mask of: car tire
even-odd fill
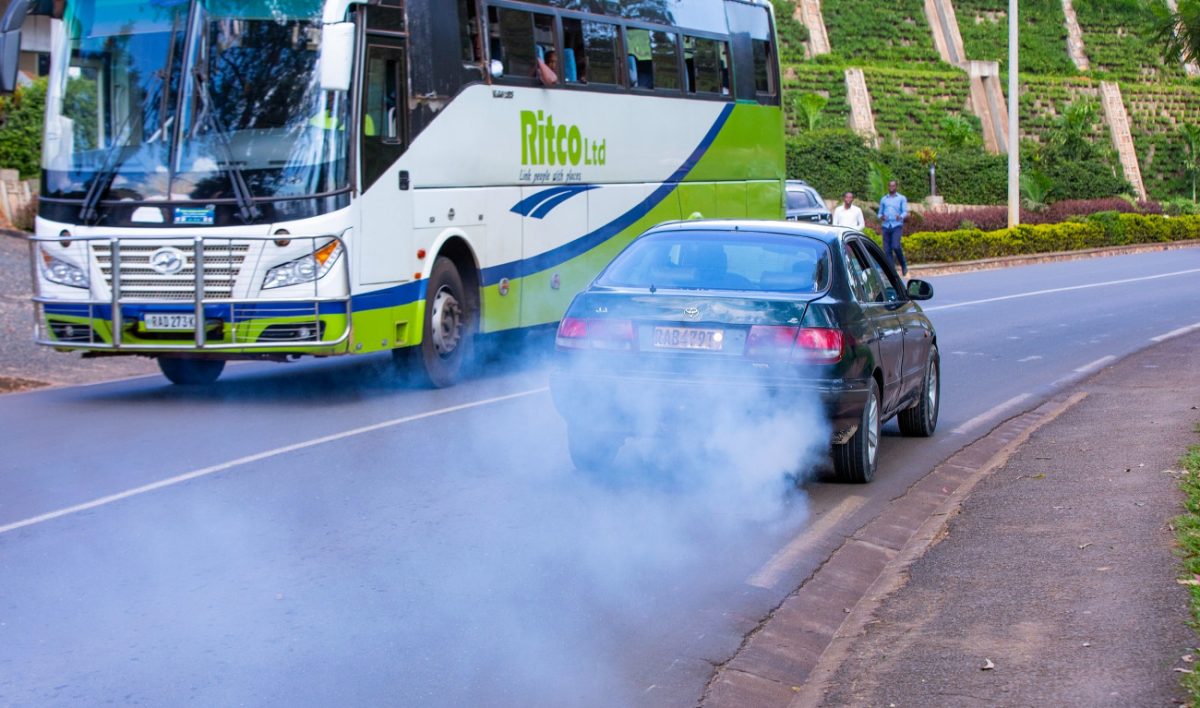
[[[833,447],[833,455],[834,469],[838,480],[847,483],[865,484],[871,482],[877,469],[881,424],[881,408],[878,384],[872,381],[868,398],[864,405],[861,419],[858,429],[847,442]]]
[[[601,472],[612,467],[618,453],[624,442],[624,437],[612,433],[586,428],[581,425],[573,424],[568,426],[567,436],[568,448],[571,459],[577,469],[587,472]]]
[[[477,313],[472,305],[473,300],[466,291],[462,277],[452,260],[440,255],[435,261],[427,282],[424,318],[421,343],[415,347],[395,351],[394,356],[398,363],[411,368],[427,385],[437,388],[452,386],[459,380],[466,361],[470,359],[477,323]]]
[[[899,412],[897,419],[901,433],[910,437],[931,437],[935,431],[938,419],[940,404],[940,358],[936,345],[931,348],[922,387],[920,400],[912,407]]]
[[[158,357],[157,362],[159,367],[164,376],[172,383],[176,385],[190,385],[195,386],[210,385],[216,382],[223,371],[226,362],[222,360],[167,357]]]

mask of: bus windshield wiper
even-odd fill
[[[133,113],[129,111],[114,136],[114,141],[106,153],[100,169],[96,173],[91,182],[83,200],[79,215],[80,223],[93,224],[99,220],[99,212],[97,208],[100,201],[108,191],[125,157],[117,157],[126,143],[126,131],[130,124]]]
[[[211,135],[215,137],[221,153],[218,163],[230,181],[238,208],[239,215],[244,223],[249,224],[261,218],[262,214],[245,179],[244,172],[234,163],[234,154],[228,138],[228,134],[221,124],[211,106],[211,96],[207,79],[201,68],[197,67],[194,72],[195,79],[200,92],[202,121],[208,128]]]

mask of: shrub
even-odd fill
[[[1020,210],[1020,223],[1030,225],[1055,224],[1070,221],[1086,223],[1091,215],[1107,213],[1129,213],[1147,215],[1162,215],[1163,207],[1155,202],[1131,202],[1120,197],[1094,200],[1068,200],[1057,202],[1040,211]],[[977,229],[985,231],[999,230],[1007,227],[1008,212],[1005,206],[988,206],[955,211],[931,211],[923,213],[920,230],[934,232]]]
[[[805,179],[823,195],[836,195],[849,191],[865,196],[867,184],[866,164],[877,159],[877,152],[868,147],[863,138],[850,130],[836,129],[808,132],[787,141],[787,173],[789,177]]]
[[[41,142],[47,80],[42,78],[25,87],[18,88],[10,97],[0,97],[0,166],[19,170],[22,178],[35,177],[40,171]]]
[[[1154,243],[1200,239],[1200,216],[1186,216],[1175,218],[1153,215],[1102,212],[1088,217],[1085,221],[1053,224],[1022,225],[1015,228],[986,231],[976,229],[941,232],[917,232],[905,238],[905,250],[911,262],[951,262],[1007,256],[1078,250],[1108,246]]]

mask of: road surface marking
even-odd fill
[[[1195,324],[1179,328],[1158,336],[1151,338],[1151,342],[1160,343],[1168,339],[1188,333],[1195,330],[1200,329],[1200,323]]]
[[[536,389],[465,403],[385,421],[257,453],[206,467],[83,503],[5,525],[0,525],[0,534],[31,526],[165,488],[248,464],[360,435],[430,418],[547,392],[548,386]]]
[[[1109,355],[1075,369],[1074,372],[1079,373],[1086,373],[1098,369],[1111,362],[1116,360],[1118,358],[1113,355]]]
[[[1031,394],[1023,393],[1010,399],[967,421],[950,432],[953,434],[963,434],[980,425],[997,417],[1003,412],[1018,405],[1031,397]]]
[[[753,575],[746,581],[748,585],[771,590],[782,580],[784,575],[811,549],[815,541],[830,531],[832,527],[863,506],[869,498],[859,495],[853,495],[845,498],[804,530],[779,551]]]
[[[942,310],[1028,297],[1124,284],[1160,279],[1192,274],[1200,273],[1200,268],[1162,274],[1087,284],[1019,293],[984,299],[921,308],[926,312]]]
[[[1033,355],[1018,360],[1018,363],[1024,363],[1032,361],[1039,360],[1043,358],[1041,355]]]

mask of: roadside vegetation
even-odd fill
[[[1181,460],[1184,472],[1180,485],[1185,495],[1185,513],[1177,518],[1174,524],[1181,557],[1182,576],[1179,582],[1187,586],[1191,597],[1191,624],[1194,630],[1200,631],[1200,446],[1194,446]],[[1183,673],[1181,682],[1190,695],[1192,706],[1200,705],[1200,673]],[[1196,427],[1196,432],[1200,434],[1200,422]]]
[[[47,83],[45,79],[38,79],[28,86],[19,88],[10,96],[0,96],[0,166],[18,170],[22,179],[38,176],[40,172],[40,154],[42,129]]]

